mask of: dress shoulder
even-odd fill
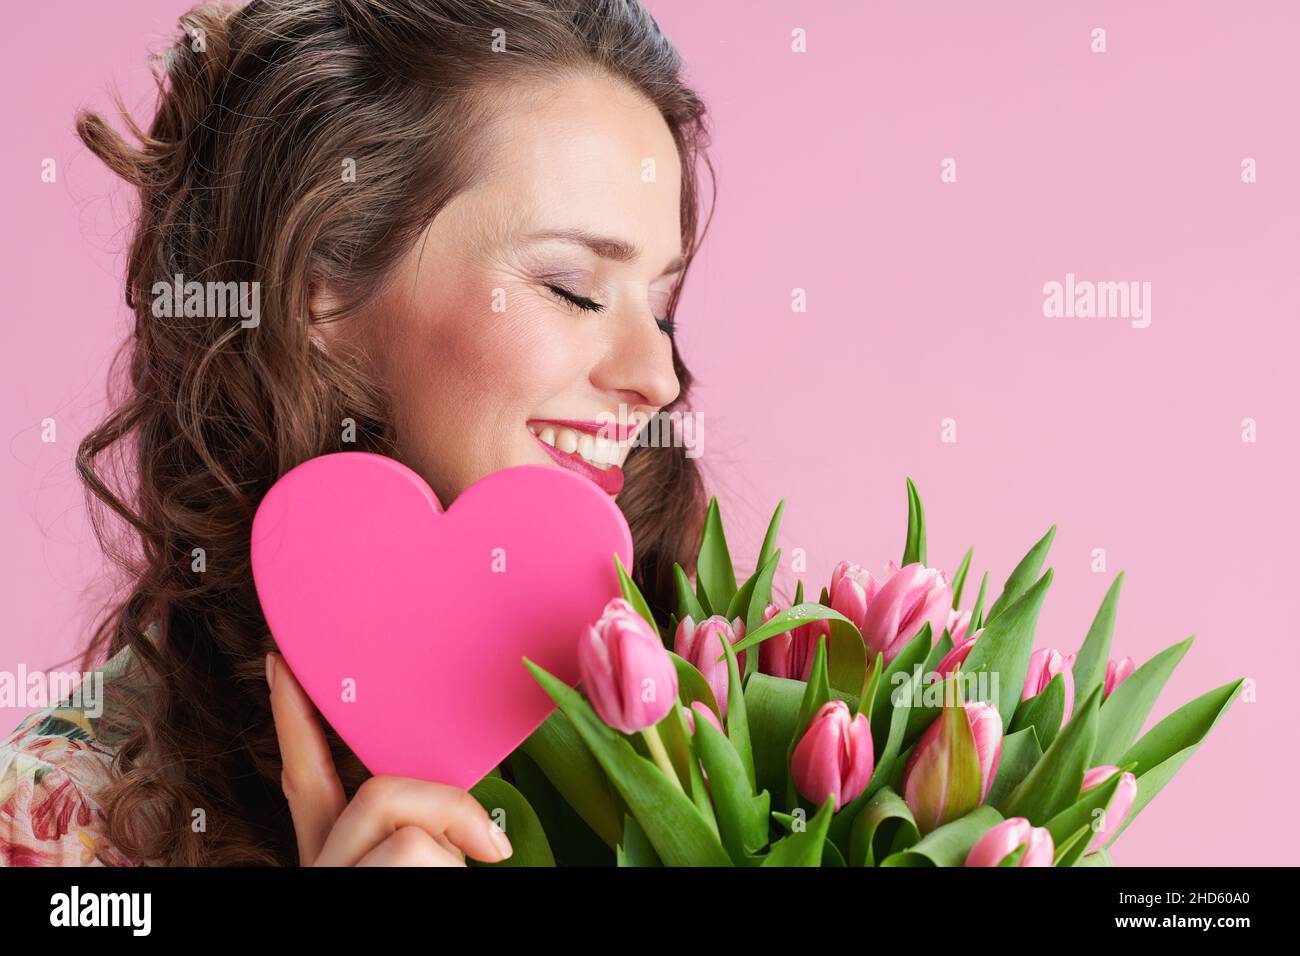
[[[0,744],[0,866],[128,866],[132,864],[107,839],[105,818],[94,796],[109,780],[114,750],[95,737],[95,712],[75,694],[27,716]],[[124,648],[99,670],[105,679],[123,673],[129,660],[130,648]]]

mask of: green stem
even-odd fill
[[[658,766],[683,793],[685,792],[677,773],[672,764],[656,725],[652,725],[642,730],[642,734],[652,757]]]

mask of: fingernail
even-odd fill
[[[269,689],[273,689],[275,666],[275,657],[274,652],[268,652],[265,659],[266,667],[266,678]]]
[[[505,833],[495,822],[489,821],[488,826],[490,837],[493,843],[501,854],[501,859],[509,858],[513,852],[513,848],[508,838]]]

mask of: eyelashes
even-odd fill
[[[586,312],[600,313],[605,311],[606,306],[591,299],[572,292],[560,286],[544,282],[544,287],[562,302]],[[672,319],[656,319],[656,323],[660,330],[671,337],[675,334],[676,324]]]

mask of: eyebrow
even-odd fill
[[[630,263],[637,261],[641,256],[641,251],[635,244],[620,238],[598,235],[579,228],[560,228],[540,231],[524,237],[524,243],[546,240],[561,240],[581,245],[589,249],[600,257],[617,262]],[[684,257],[679,255],[668,264],[659,275],[666,275],[682,270],[684,263]]]

